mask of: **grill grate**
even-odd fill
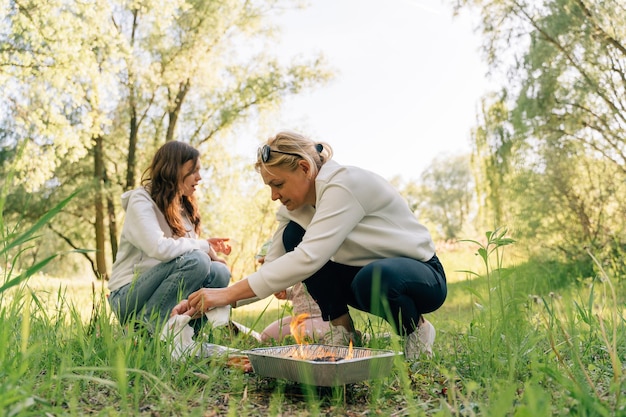
[[[320,386],[334,386],[366,380],[387,377],[391,370],[394,357],[403,354],[399,352],[361,348],[350,348],[342,346],[313,344],[309,345],[293,345],[252,349],[243,353],[248,355],[255,373],[262,376],[289,380],[305,384]]]

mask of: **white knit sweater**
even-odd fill
[[[167,262],[193,250],[201,250],[208,254],[209,244],[207,240],[198,238],[189,221],[187,225],[187,237],[175,237],[164,216],[143,186],[122,194],[122,205],[126,212],[125,218],[116,259],[113,265],[111,277],[108,284],[109,290],[113,291],[131,282],[133,278],[161,262]]]
[[[247,277],[253,292],[261,299],[304,280],[317,271],[330,260],[346,265],[363,266],[375,260],[393,257],[407,257],[423,261],[429,260],[435,253],[434,243],[427,229],[419,223],[406,202],[395,188],[379,175],[357,167],[343,166],[332,160],[324,163],[315,180],[316,194],[316,206],[307,206],[291,211],[282,206],[277,213],[279,224],[272,242],[282,242],[282,233],[289,221],[294,221],[307,230],[302,241],[292,252],[286,253],[282,244],[273,244],[267,254],[264,265],[256,272]]]

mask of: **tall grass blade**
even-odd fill
[[[57,254],[53,254],[41,261],[30,267],[25,271],[20,274],[14,278],[10,279],[3,284],[0,288],[0,293],[4,292],[10,288],[15,286],[26,280],[44,267],[53,259],[57,256]]]
[[[70,196],[63,200],[47,212],[32,226],[28,230],[14,238],[10,242],[0,249],[0,256],[3,255],[10,250],[23,244],[31,240],[36,232],[44,226],[66,206],[80,191],[75,191]]]

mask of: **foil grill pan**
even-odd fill
[[[388,376],[392,368],[394,357],[403,354],[399,352],[361,348],[352,348],[352,356],[349,357],[350,351],[349,347],[315,344],[308,345],[292,345],[262,348],[257,348],[242,352],[247,355],[255,373],[262,376],[288,380],[309,385],[322,386],[335,386],[358,382],[363,380],[378,379]]]

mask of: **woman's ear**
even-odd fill
[[[308,161],[304,160],[301,160],[297,162],[299,166],[308,177],[312,176],[311,175],[311,171],[310,166]]]

